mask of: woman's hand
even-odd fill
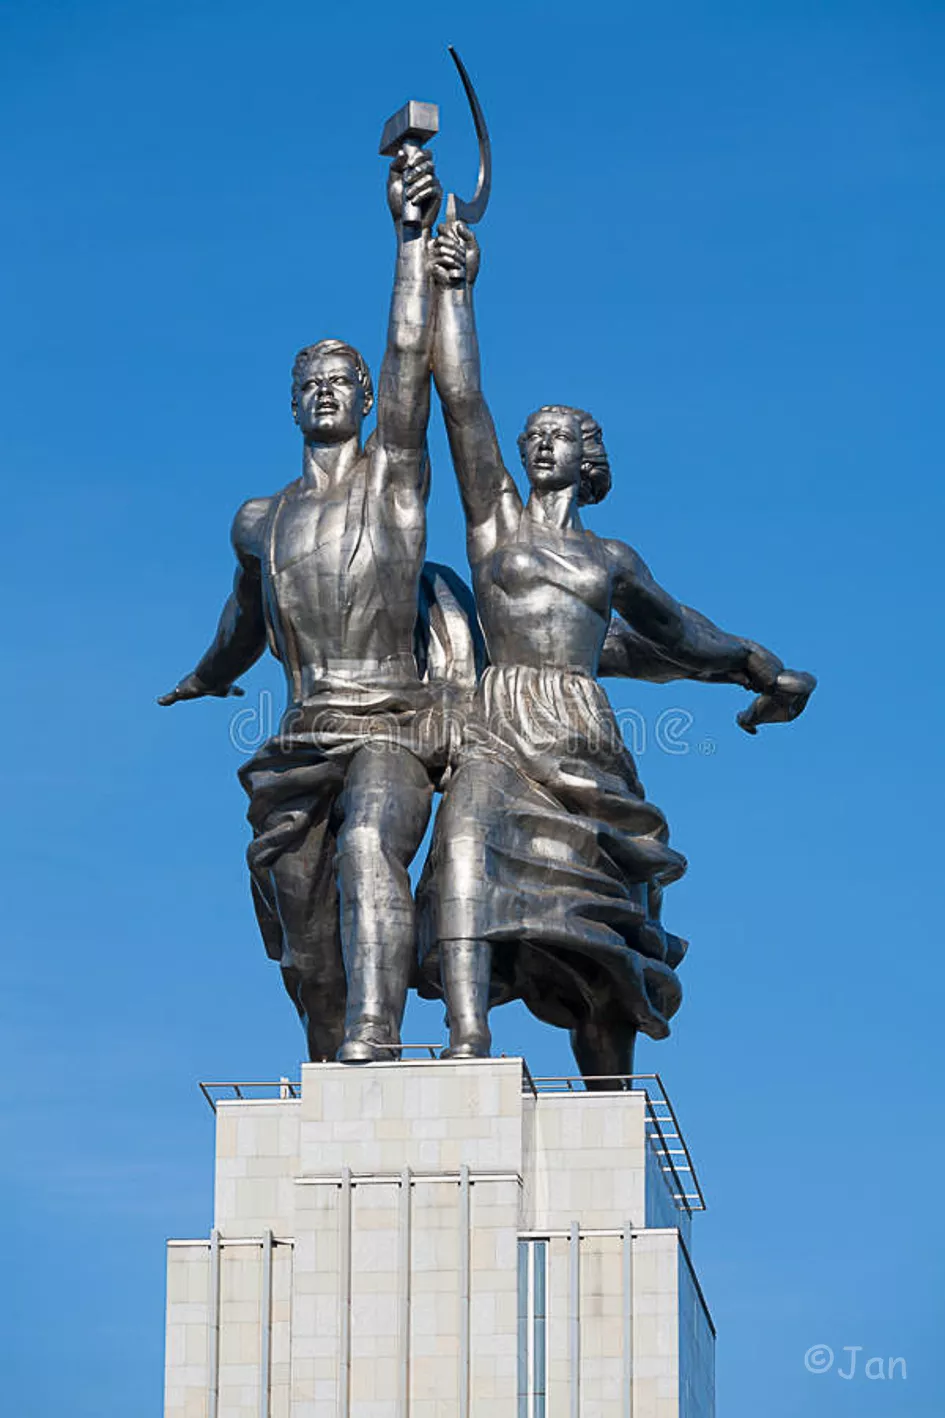
[[[777,676],[772,686],[757,696],[748,708],[737,715],[737,722],[748,734],[755,734],[759,725],[767,723],[790,722],[803,711],[811,694],[816,686],[816,677],[806,672],[783,669]]]
[[[433,275],[438,284],[444,287],[471,287],[477,276],[480,263],[480,250],[478,242],[472,232],[464,223],[456,221],[439,227],[437,235],[432,243],[430,256]]]

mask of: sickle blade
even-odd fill
[[[479,170],[476,191],[471,201],[467,202],[454,196],[452,200],[457,218],[467,224],[477,223],[485,213],[490,198],[492,169],[490,140],[483,112],[468,72],[455,48],[451,45],[447,48],[457,68],[471,108],[479,146]]]

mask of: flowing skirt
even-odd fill
[[[439,994],[438,944],[452,939],[488,940],[493,946],[493,1004],[518,997],[542,1020],[570,1029],[592,1016],[616,1019],[655,1038],[664,1037],[682,996],[676,969],[687,944],[664,930],[658,919],[662,887],[684,874],[686,860],[668,845],[668,828],[662,813],[646,798],[603,688],[591,677],[565,671],[517,666],[493,666],[483,675],[438,816],[431,851],[418,892],[422,993]]]

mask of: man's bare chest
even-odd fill
[[[361,485],[325,492],[319,489],[295,488],[289,491],[275,508],[269,529],[267,567],[280,581],[295,568],[302,575],[317,569],[319,578],[375,573],[396,578],[423,550],[425,526],[421,506],[418,518],[388,515],[396,509],[372,504]]]
[[[275,508],[269,532],[269,563],[271,571],[278,575],[303,562],[314,559],[325,573],[348,566],[362,519],[353,513],[350,494],[326,495],[319,491],[305,489],[288,493]]]

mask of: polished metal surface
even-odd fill
[[[378,152],[383,156],[396,157],[400,148],[409,143],[420,147],[439,131],[439,110],[436,104],[410,100],[388,120],[383,129]]]
[[[481,220],[485,213],[491,192],[492,165],[490,140],[483,111],[471,79],[456,49],[451,44],[448,49],[458,71],[471,108],[479,147],[479,168],[476,188],[472,198],[468,201],[459,198],[453,193],[448,194],[446,213],[448,221],[459,220],[471,225]]]
[[[247,858],[262,938],[304,1023],[310,1058],[358,1062],[397,1057],[408,984],[446,1001],[450,1033],[447,1057],[488,1055],[490,1007],[520,997],[541,1020],[569,1030],[577,1063],[590,1087],[613,1087],[631,1073],[636,1033],[664,1038],[682,997],[677,970],[687,945],[661,923],[662,891],[686,870],[660,810],[648,800],[598,677],[612,675],[662,682],[683,678],[739,684],[757,696],[737,718],[745,732],[801,714],[816,682],[752,641],[725,632],[661,588],[633,547],[585,528],[580,508],[600,501],[610,489],[611,472],[600,426],[586,410],[549,404],[529,415],[518,444],[530,492],[524,501],[505,464],[482,388],[473,298],[480,251],[470,226],[484,215],[491,187],[491,144],[481,105],[460,56],[450,48],[472,110],[479,146],[479,181],[469,202],[450,194],[444,224],[433,236],[442,193],[426,143],[439,129],[438,106],[411,100],[384,125],[380,152],[392,157],[386,191],[397,238],[387,344],[376,393],[377,428],[365,442],[363,424],[376,402],[371,375],[359,352],[338,339],[323,340],[300,351],[292,370],[292,411],[302,437],[302,474],[279,492],[244,502],[233,523],[236,578],[212,643],[195,668],[160,703],[241,693],[235,683],[269,647],[284,668],[288,701],[278,731],[240,770],[253,836]],[[474,594],[450,568],[425,561],[431,368],[443,409],[464,511]],[[407,872],[427,828],[435,789],[445,791],[415,904]]]
[[[636,1033],[664,1038],[682,997],[677,971],[687,944],[661,924],[662,890],[684,873],[686,860],[670,846],[666,820],[645,794],[598,677],[603,673],[659,680],[687,677],[742,684],[758,696],[738,722],[750,733],[760,724],[797,717],[815,685],[812,676],[786,670],[776,656],[756,643],[723,631],[660,587],[635,549],[616,539],[599,537],[583,525],[581,508],[606,496],[612,477],[600,427],[586,410],[547,404],[528,417],[518,446],[531,491],[524,502],[504,462],[482,388],[472,289],[479,263],[478,244],[467,224],[447,221],[430,249],[439,292],[432,363],[466,518],[468,560],[489,664],[478,685],[440,808],[419,894],[423,989],[446,997],[452,1058],[487,1054],[489,1006],[518,996],[542,1020],[568,1029],[581,1073],[600,1078],[631,1073]]]
[[[362,425],[375,400],[370,375],[358,352],[338,340],[322,341],[299,352],[293,369],[292,408],[303,439],[301,476],[279,493],[247,501],[237,514],[232,534],[237,563],[235,584],[211,646],[193,671],[158,702],[166,705],[207,695],[225,696],[268,646],[284,667],[289,701],[278,732],[241,770],[254,836],[248,855],[255,906],[267,952],[281,964],[285,985],[305,1025],[311,1059],[365,1060],[394,1056],[415,955],[414,905],[407,870],[427,826],[434,785],[447,763],[450,727],[442,690],[419,674],[415,646],[426,535],[427,452],[433,300],[427,248],[442,196],[431,156],[415,143],[417,105],[409,105],[392,123],[401,140],[388,176],[388,200],[398,240],[387,347],[379,379],[376,432],[362,445]],[[450,670],[450,607],[426,636],[445,674]],[[443,573],[434,567],[428,580],[432,604]],[[458,657],[468,679],[473,658],[466,644]]]

